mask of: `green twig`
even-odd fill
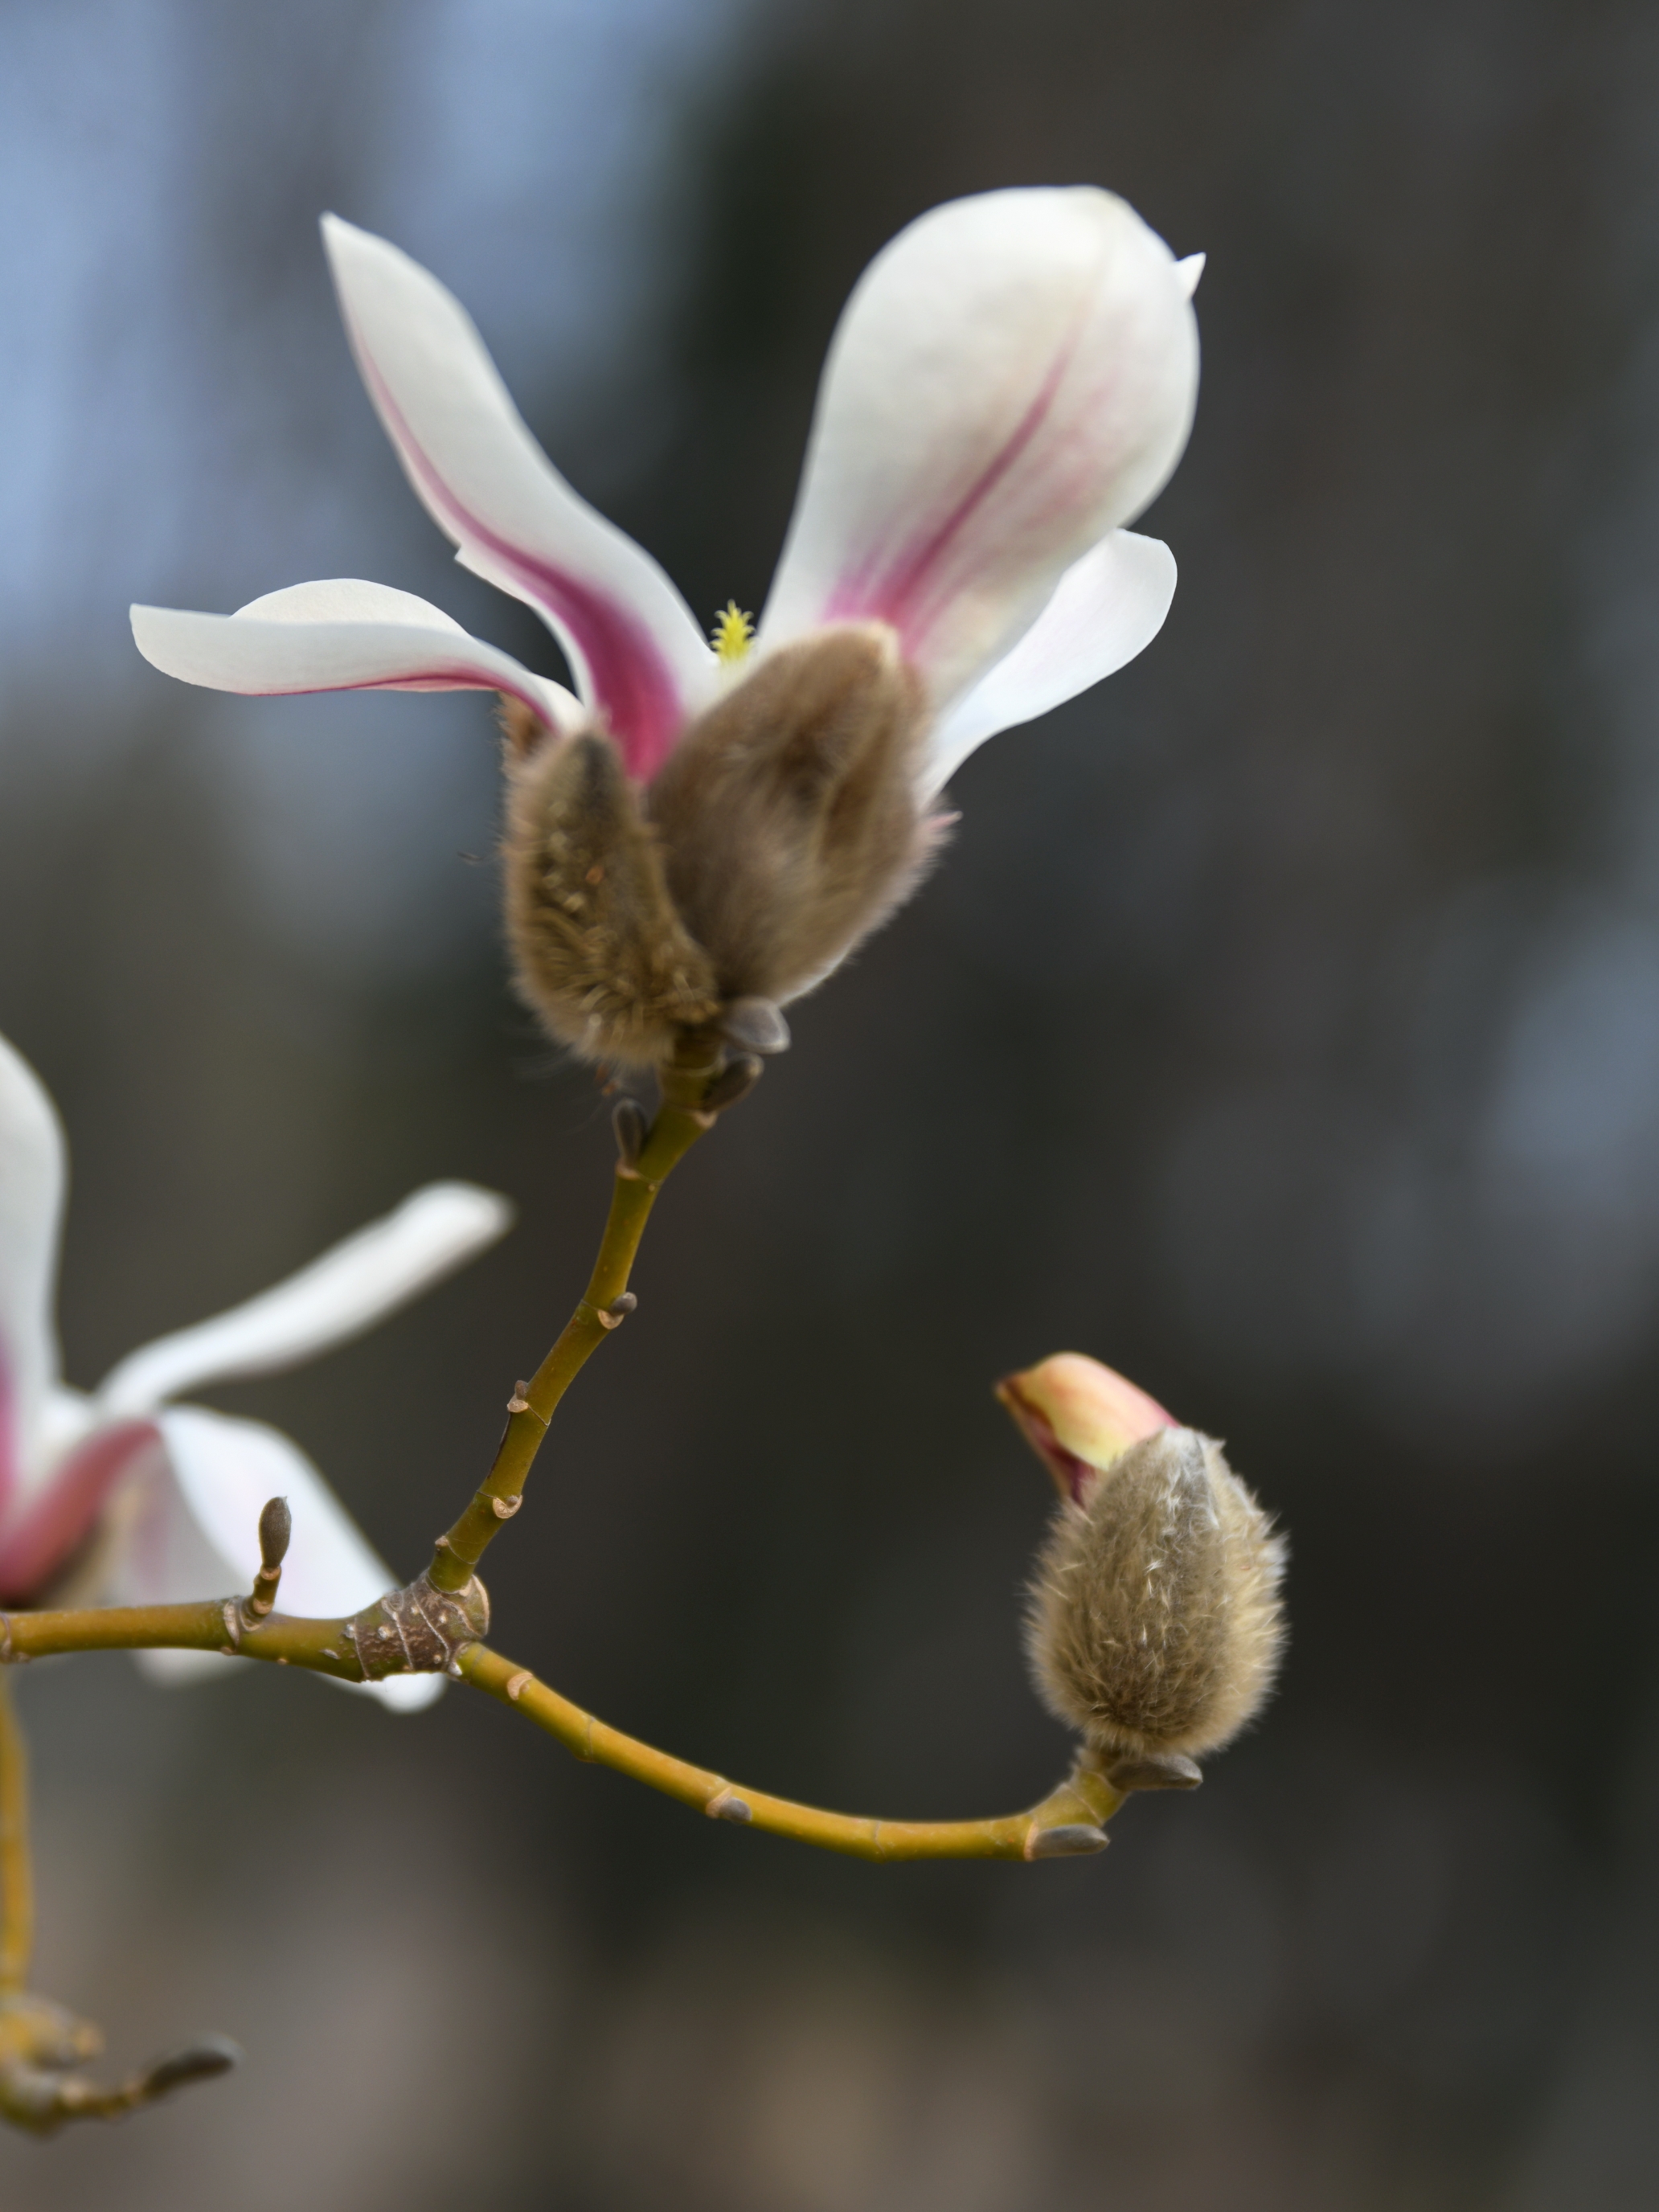
[[[12,1996],[26,1989],[33,1939],[33,1890],[29,1827],[27,1753],[26,1741],[16,1713],[9,1680],[0,1671],[0,1998]]]
[[[636,1162],[618,1161],[607,1223],[586,1290],[565,1328],[529,1382],[520,1385],[509,1404],[508,1419],[490,1470],[465,1510],[436,1544],[428,1577],[437,1589],[459,1594],[469,1583],[489,1544],[521,1504],[525,1482],[557,1404],[589,1357],[626,1316],[629,1276],[658,1192],[672,1170],[714,1121],[699,1105],[719,1067],[718,1048],[699,1038],[659,1073],[664,1101]]]

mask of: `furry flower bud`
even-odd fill
[[[685,730],[653,781],[641,789],[630,781],[616,744],[598,726],[571,734],[544,728],[521,707],[507,708],[508,801],[504,853],[508,933],[520,990],[554,1037],[592,1058],[629,1067],[661,1061],[686,1031],[720,1028],[727,1012],[745,1006],[775,1043],[731,1032],[758,1050],[781,1049],[788,1035],[775,1005],[813,987],[904,899],[936,848],[942,823],[924,820],[916,797],[918,754],[927,721],[921,685],[884,623],[833,626],[768,655]]]
[[[1078,1355],[1062,1355],[1003,1385],[1001,1394],[1062,1487],[1061,1503],[1036,1565],[1027,1632],[1028,1654],[1038,1692],[1055,1716],[1078,1729],[1103,1771],[1121,1788],[1191,1786],[1199,1778],[1193,1759],[1223,1747],[1255,1715],[1269,1694],[1284,1645],[1279,1589],[1286,1554],[1261,1507],[1231,1470],[1218,1442],[1177,1425],[1121,1376]]]

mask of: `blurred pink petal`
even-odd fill
[[[0,1510],[26,1491],[46,1396],[57,1378],[58,1358],[52,1317],[58,1241],[67,1176],[65,1148],[61,1127],[51,1100],[32,1068],[4,1038],[0,1036]]]

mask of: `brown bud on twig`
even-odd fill
[[[732,1043],[752,1053],[770,1057],[788,1049],[791,1041],[789,1028],[779,1007],[770,1000],[754,996],[736,999],[726,1007],[718,1024],[721,1035]]]
[[[146,2106],[191,2083],[219,2075],[240,2063],[242,2054],[237,2045],[223,2036],[208,2035],[158,2059],[119,2085],[104,2088],[76,2069],[102,2048],[100,2031],[47,1999],[20,1994],[0,1999],[0,2115],[15,2125],[45,2136],[75,2119],[116,2119]]]
[[[1190,1430],[1168,1425],[1133,1444],[1096,1473],[1078,1498],[1062,1501],[1036,1566],[1027,1646],[1038,1688],[1054,1713],[1080,1730],[1100,1769],[1116,1788],[1189,1787],[1199,1778],[1192,1759],[1227,1742],[1257,1711],[1270,1692],[1284,1640],[1279,1593],[1285,1549],[1249,1489],[1230,1471],[1218,1443]]]
[[[767,1065],[763,1060],[757,1060],[753,1053],[746,1051],[738,1060],[729,1060],[702,1095],[702,1113],[723,1115],[728,1106],[735,1106],[740,1098],[746,1098],[760,1080]]]
[[[264,1619],[272,1611],[280,1582],[282,1568],[292,1534],[291,1510],[286,1498],[277,1497],[269,1500],[260,1514],[258,1528],[262,1565],[254,1580],[252,1593],[242,1607],[246,1626]]]
[[[625,1095],[617,1099],[612,1109],[611,1122],[620,1162],[630,1170],[636,1165],[648,1137],[650,1122],[639,1100]]]

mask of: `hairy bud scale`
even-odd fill
[[[503,714],[508,795],[504,852],[507,930],[520,989],[554,1037],[587,1057],[632,1067],[661,1061],[680,1034],[714,1025],[737,1001],[777,1002],[811,988],[904,899],[932,854],[941,824],[924,821],[915,799],[917,758],[927,718],[922,688],[884,624],[834,627],[766,656],[688,728],[653,782],[641,792],[629,781],[619,751],[602,729],[556,734],[514,704]]]
[[[519,988],[554,1038],[590,1058],[646,1066],[666,1056],[679,1030],[707,1024],[719,1011],[720,1000],[709,958],[690,936],[668,892],[658,839],[642,817],[616,747],[605,733],[594,730],[565,737],[550,732],[526,750],[510,736],[504,863],[507,928]]]
[[[1221,1747],[1252,1718],[1271,1691],[1284,1638],[1279,1596],[1285,1551],[1257,1501],[1228,1467],[1218,1443],[1193,1431],[1172,1425],[1160,1428],[1111,1460],[1076,1498],[1062,1501],[1036,1565],[1028,1623],[1028,1651],[1039,1691],[1055,1716],[1076,1728],[1104,1764],[1200,1754]]]

